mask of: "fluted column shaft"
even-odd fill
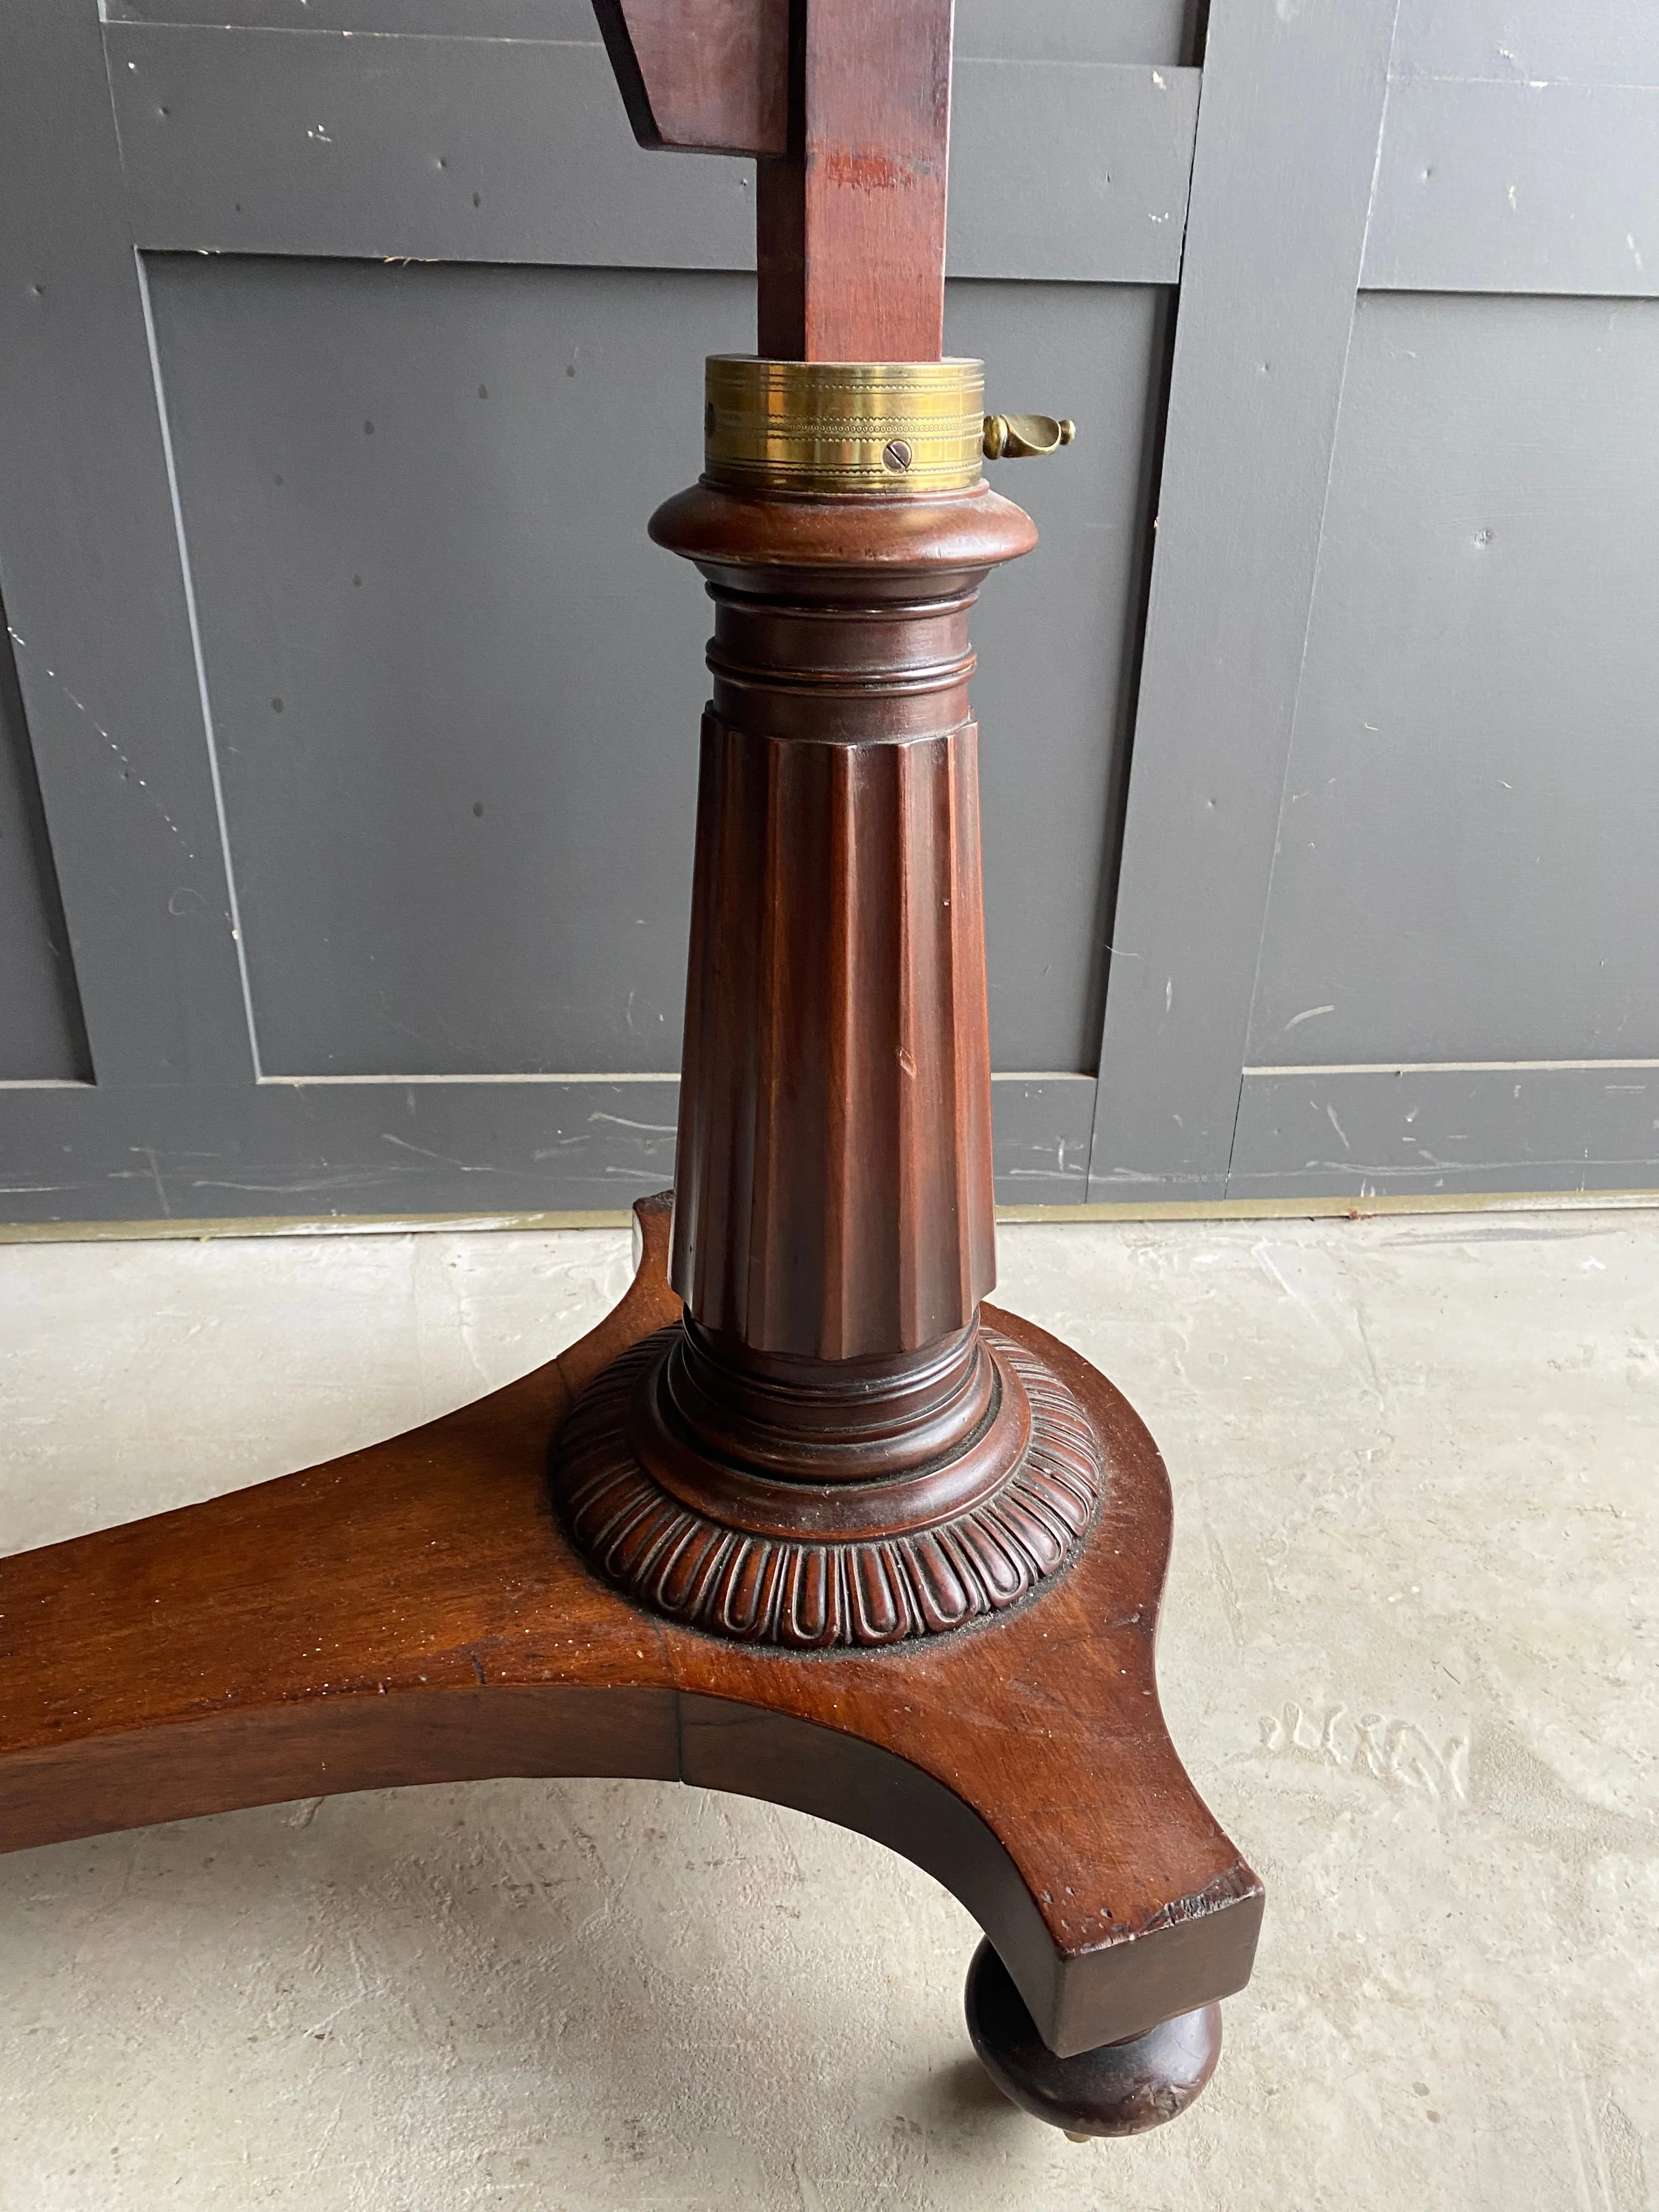
[[[765,613],[720,603],[714,647],[714,701],[704,720],[673,1279],[696,1321],[758,1349],[836,1360],[918,1350],[967,1326],[994,1279],[987,1012],[974,724],[968,718],[966,603],[923,614],[827,608]]]
[[[989,1067],[975,726],[969,708],[969,612],[986,570],[1031,541],[1027,519],[987,490],[904,504],[737,497],[702,488],[660,512],[653,535],[699,562],[715,603],[712,699],[703,724],[672,1279],[705,1339],[768,1362],[855,1364],[872,1382],[961,1352],[994,1277]],[[908,532],[895,556],[884,536]]]

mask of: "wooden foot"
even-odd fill
[[[1140,2034],[1069,2057],[1057,2057],[1044,2042],[1006,1969],[988,1942],[981,1943],[969,1968],[964,1999],[969,2033],[976,2051],[996,2084],[1012,2101],[1040,2120],[1061,2127],[1073,2141],[1139,2134],[1178,2117],[1207,2085],[1219,2057],[1222,2036],[1221,2008],[1215,2002],[1163,2021]]]
[[[410,1434],[297,1474],[149,1520],[0,1561],[0,1848],[9,1849],[264,1802],[390,1785],[500,1776],[605,1775],[679,1780],[790,1805],[873,1836],[951,1887],[988,1934],[1050,2051],[1083,2053],[1236,1991],[1248,1979],[1261,1908],[1261,1886],[1194,1791],[1167,1737],[1156,1697],[1152,1639],[1170,1528],[1167,1483],[1156,1449],[1125,1401],[1076,1354],[1024,1321],[988,1313],[994,1331],[1054,1368],[1100,1437],[1105,1479],[1097,1520],[1073,1563],[1024,1603],[958,1631],[866,1651],[787,1652],[711,1636],[641,1609],[586,1565],[552,1510],[547,1447],[577,1396],[611,1361],[678,1316],[665,1276],[668,1203],[640,1206],[644,1254],[630,1293],[599,1328],[557,1362]]]

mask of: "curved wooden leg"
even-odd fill
[[[1123,1400],[1073,1352],[1012,1316],[994,1325],[1054,1365],[1088,1408],[1106,1447],[1107,1484],[1099,1518],[1076,1564],[1027,1603],[980,1626],[869,1654],[763,1650],[665,1622],[598,1579],[573,1549],[548,1501],[546,1448],[575,1397],[604,1366],[678,1310],[665,1280],[668,1201],[638,1207],[644,1250],[634,1287],[603,1326],[560,1359],[482,1401],[405,1436],[295,1475],[167,1515],[0,1561],[0,1848],[13,1848],[247,1805],[379,1786],[509,1775],[605,1775],[676,1779],[788,1804],[873,1836],[935,1874],[987,1929],[1047,2048],[1063,2057],[1131,2035],[1236,1990],[1248,1979],[1262,1899],[1259,1884],[1193,1790],[1164,1729],[1152,1674],[1153,1631],[1170,1534],[1167,1484],[1155,1448]]]

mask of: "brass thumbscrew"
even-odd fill
[[[994,459],[1044,456],[1074,441],[1077,428],[1073,420],[1034,414],[990,415],[984,417],[982,447],[985,457]]]

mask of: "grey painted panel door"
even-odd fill
[[[746,336],[752,198],[744,166],[634,149],[580,0],[10,0],[0,103],[0,582],[14,630],[16,690],[0,665],[0,1178],[15,1219],[613,1208],[670,1175],[702,605],[693,580],[646,544],[645,515],[695,467],[696,356]],[[1349,0],[1342,9],[1211,0],[1200,75],[1185,0],[960,0],[952,343],[988,357],[996,400],[1074,412],[1084,440],[1063,461],[1010,478],[1044,530],[1038,555],[992,586],[978,627],[1000,1191],[1005,1200],[1154,1202],[1659,1186],[1659,996],[1654,982],[1654,391],[1659,388],[1659,26],[1643,0]]]
[[[1659,550],[1659,301],[1565,297],[1456,297],[1387,292],[1359,301],[1260,963],[1230,1187],[1241,1194],[1296,1187],[1339,1194],[1644,1187],[1659,1167],[1659,646],[1650,614]]]
[[[649,510],[696,472],[702,354],[745,343],[752,324],[752,179],[743,163],[646,156],[632,145],[590,16],[569,0],[489,0],[480,10],[358,0],[116,6],[102,22],[90,0],[17,0],[0,100],[30,189],[3,197],[0,276],[35,301],[1,406],[0,566],[21,609],[20,686],[88,1037],[79,1051],[69,998],[51,1029],[50,872],[30,877],[29,1012],[13,1024],[22,1076],[0,1076],[0,1137],[15,1216],[46,1219],[616,1207],[670,1174],[705,606],[694,576],[647,544]],[[1074,0],[963,6],[951,342],[987,356],[998,402],[1073,412],[1083,443],[1019,485],[1045,532],[1042,555],[990,593],[979,629],[1000,1182],[1006,1198],[1082,1196],[1152,494],[1151,459],[1199,88],[1182,0],[1100,11]]]
[[[1091,1190],[1109,1200],[1293,1200],[1650,1188],[1659,1183],[1659,750],[1655,744],[1659,256],[1659,17],[1642,5],[1571,9],[1546,0],[1401,0],[1345,12],[1257,11],[1218,0],[1206,59],[1152,598],[1104,1030]],[[1347,198],[1315,191],[1322,131],[1339,126],[1347,156]],[[1217,233],[1228,238],[1236,298],[1203,274]],[[1247,126],[1273,116],[1274,161]],[[1241,479],[1254,527],[1238,527]]]

